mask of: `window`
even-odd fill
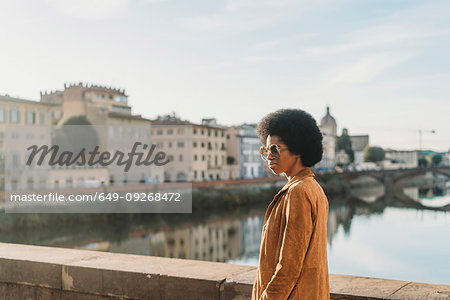
[[[19,155],[17,153],[13,153],[15,154],[12,154],[12,165],[14,168],[18,168],[20,161]]]
[[[35,124],[35,113],[31,111],[27,111],[26,114],[26,124]]]
[[[173,161],[174,159],[173,155],[168,155],[168,157],[167,157],[169,161]]]
[[[205,161],[205,155],[202,155],[202,161]]]
[[[172,142],[168,142],[168,148],[171,148],[172,146]]]
[[[6,109],[4,108],[0,108],[0,121],[1,123],[6,122]]]
[[[202,148],[206,147],[205,146],[204,142],[202,142],[201,145]]]
[[[158,129],[157,131],[157,135],[162,135],[163,134],[163,130],[162,129]]]
[[[183,161],[183,155],[180,154],[179,156],[179,160],[180,162]]]
[[[72,178],[68,178],[66,181],[66,188],[72,188],[73,184],[73,182]]]
[[[115,101],[120,102],[127,102],[127,98],[125,96],[121,96],[117,95],[115,97]]]
[[[184,146],[184,142],[178,142],[177,146],[179,147],[177,148],[183,148]]]
[[[216,129],[215,131],[215,135],[217,138],[218,134],[218,131]]]
[[[194,155],[194,161],[197,161],[198,157],[197,155]]]
[[[193,147],[196,148],[197,146],[197,142],[193,142]]]
[[[197,179],[197,170],[194,170],[194,179]]]
[[[193,130],[193,134],[197,134],[197,129],[195,127]]]
[[[39,122],[42,126],[45,122],[45,114],[44,112],[40,112],[39,117]]]
[[[173,129],[168,129],[167,132],[168,135],[172,135],[173,133]]]
[[[20,121],[20,113],[18,109],[11,109],[11,115],[10,117],[11,123],[19,123]]]

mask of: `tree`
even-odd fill
[[[232,156],[227,156],[227,165],[233,165],[235,162],[235,158]]]
[[[92,125],[90,121],[88,120],[86,116],[82,115],[77,115],[69,118],[62,124],[65,125]]]
[[[385,156],[385,154],[384,150],[380,147],[370,147],[368,144],[364,150],[363,155],[364,153],[364,159],[365,161],[374,162],[378,162],[384,160]]]
[[[438,166],[441,162],[442,160],[442,156],[440,154],[436,154],[432,156],[432,161],[434,166]]]
[[[52,145],[58,145],[62,151],[68,151],[76,153],[80,152],[83,148],[89,151],[95,148],[99,143],[99,137],[96,130],[92,125],[90,121],[83,115],[79,115],[77,116],[73,116],[66,120],[62,125],[53,132]]]
[[[418,163],[419,167],[427,167],[428,165],[428,161],[423,157],[422,157],[418,159]]]
[[[340,137],[338,137],[337,142],[337,149],[340,150],[344,150],[347,155],[348,155],[350,162],[353,162],[354,160],[354,152],[352,149],[352,145],[350,137],[348,134],[348,130],[345,128],[344,128]]]

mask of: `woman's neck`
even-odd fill
[[[285,172],[285,174],[287,178],[289,181],[296,175],[308,167],[303,166],[300,161],[300,163],[299,164],[295,164],[290,170]]]

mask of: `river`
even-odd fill
[[[426,186],[412,185],[405,188],[405,194],[426,206],[435,209],[420,209],[400,207],[393,201],[383,198],[383,186],[372,185],[352,189],[352,197],[340,198],[331,196],[328,223],[328,257],[330,273],[382,278],[440,284],[450,284],[450,213],[437,209],[450,203],[450,181]],[[146,218],[137,220],[125,217],[114,218],[112,222],[95,226],[77,226],[59,227],[0,234],[0,241],[9,242],[137,254],[194,259],[257,266],[261,231],[267,202],[259,207],[241,207],[235,210],[212,215],[206,212],[180,215],[150,215]]]

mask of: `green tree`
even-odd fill
[[[344,150],[345,152],[348,156],[350,160],[350,162],[353,162],[354,160],[354,152],[352,149],[352,145],[350,137],[348,134],[348,130],[345,128],[344,128],[340,137],[338,137],[337,142],[337,149],[340,150]]]
[[[363,152],[365,162],[378,162],[384,160],[385,156],[385,154],[384,150],[380,147],[370,147],[371,146],[367,145]]]
[[[432,156],[432,161],[434,166],[438,166],[441,162],[442,160],[442,156],[440,154],[436,154]]]
[[[69,118],[62,124],[65,125],[92,125],[92,123],[88,120],[86,116],[82,115],[77,115]]]
[[[227,165],[233,165],[235,162],[235,158],[232,156],[227,156]]]
[[[427,167],[428,165],[428,161],[423,157],[422,157],[418,159],[418,163],[419,167]]]
[[[99,143],[99,138],[96,129],[92,125],[90,121],[83,115],[78,115],[69,118],[59,127],[53,132],[52,144],[60,147],[61,151],[69,151],[75,153],[80,152],[83,148],[89,151],[95,148]]]

